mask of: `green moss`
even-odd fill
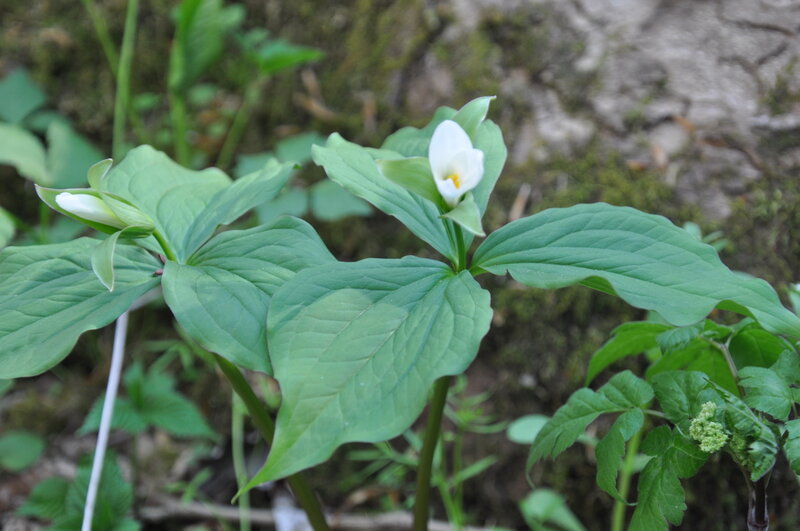
[[[800,102],[800,89],[792,89],[792,79],[796,76],[795,72],[797,65],[797,57],[788,63],[777,76],[773,85],[766,92],[762,100],[771,115],[780,115],[792,112]]]

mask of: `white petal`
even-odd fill
[[[55,202],[66,211],[90,221],[93,221],[114,227],[123,228],[126,226],[102,200],[94,196],[86,194],[74,194],[67,192],[59,193],[55,198]]]
[[[457,123],[451,120],[445,120],[438,125],[432,136],[429,148],[429,159],[433,175],[436,180],[445,179],[449,174],[451,161],[457,154],[472,149],[472,144],[468,135]]]
[[[459,191],[463,194],[475,188],[479,183],[483,176],[484,170],[484,153],[480,150],[471,148],[456,155],[453,159],[450,166],[449,171],[457,174],[460,179],[460,186]]]
[[[454,182],[450,179],[433,179],[441,196],[450,207],[453,207],[457,205],[458,201],[464,192],[461,190],[456,188]]]

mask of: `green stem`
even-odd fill
[[[432,400],[422,448],[420,454],[417,475],[417,483],[414,513],[414,531],[427,531],[429,514],[431,482],[431,475],[433,459],[439,437],[444,408],[452,377],[447,376],[437,379],[434,384]]]
[[[456,238],[457,249],[458,255],[457,272],[463,271],[466,267],[467,260],[466,257],[466,250],[464,238],[462,229],[460,225],[454,223],[455,234]]]
[[[643,430],[639,430],[631,439],[628,445],[628,449],[620,474],[618,485],[618,490],[622,499],[627,499],[630,491],[631,480],[634,473],[633,469],[639,445],[641,441]],[[623,531],[627,507],[627,504],[619,500],[615,500],[612,517],[611,531]]]
[[[273,421],[237,367],[227,360],[216,354],[213,354],[215,361],[230,383],[234,391],[241,399],[248,411],[254,425],[267,443],[271,444],[275,429]],[[312,527],[316,531],[330,531],[316,496],[303,476],[298,473],[286,478],[299,503],[305,512]]]
[[[234,393],[232,399],[231,441],[232,447],[232,454],[235,475],[237,483],[237,489],[241,491],[247,481],[247,475],[244,451],[244,406],[240,398]],[[238,498],[239,511],[240,531],[251,531],[249,515],[250,505],[248,492],[243,492]]]
[[[139,5],[138,0],[128,0],[122,45],[117,74],[116,94],[114,112],[113,135],[113,146],[112,153],[114,159],[120,160],[124,154],[125,141],[124,140],[126,111],[128,107],[130,92],[130,76],[133,57]]]
[[[164,252],[165,257],[172,261],[177,261],[177,257],[172,249],[166,241],[163,236],[159,231],[155,230],[153,233],[154,238],[155,238],[161,247]]]
[[[97,8],[93,0],[81,0],[92,23],[98,39],[111,68],[113,74],[116,76],[119,63],[117,52],[112,40],[104,19]]]
[[[187,166],[190,164],[190,151],[187,137],[188,133],[188,120],[184,94],[172,90],[169,97],[171,109],[171,116],[173,131],[173,137],[176,160],[182,165]]]
[[[216,165],[223,170],[229,168],[234,155],[244,133],[251,114],[252,109],[261,93],[265,77],[260,75],[250,83],[246,88],[242,103],[238,109],[219,154]]]

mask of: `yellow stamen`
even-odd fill
[[[458,174],[454,173],[445,178],[451,180],[454,184],[456,189],[460,189],[461,186],[460,177]]]

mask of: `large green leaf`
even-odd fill
[[[613,330],[612,337],[597,351],[592,355],[587,371],[586,384],[588,385],[600,372],[613,363],[622,358],[644,352],[657,346],[656,337],[661,333],[671,328],[667,325],[643,321],[625,323]]]
[[[452,260],[456,260],[456,251],[447,234],[438,209],[433,203],[406,190],[388,179],[381,174],[370,151],[347,141],[334,132],[329,138],[325,147],[313,146],[313,160],[323,167],[331,179],[355,195],[364,199],[379,209],[399,219],[406,227],[441,253]],[[388,158],[386,152],[380,152],[379,158]]]
[[[285,476],[326,460],[338,445],[352,441],[381,441],[400,434],[420,415],[432,384],[438,377],[462,373],[475,357],[482,337],[488,330],[492,313],[488,295],[466,271],[456,275],[441,262],[411,257],[396,260],[370,259],[354,263],[339,263],[302,271],[275,294],[268,318],[270,354],[283,397],[272,448],[265,467],[250,481],[249,488],[266,480]]]
[[[212,198],[204,210],[200,213],[186,232],[185,239],[181,246],[187,253],[191,253],[212,235],[215,229],[220,225],[230,224],[249,210],[274,198],[285,185],[293,169],[293,163],[280,164],[276,163],[269,163],[262,169],[241,178]]]
[[[632,208],[596,203],[549,210],[512,222],[491,234],[476,251],[474,267],[500,275],[508,272],[517,280],[530,286],[551,289],[579,283],[619,296],[634,306],[656,311],[671,323],[681,326],[691,324],[701,319],[717,306],[753,316],[766,330],[800,338],[800,318],[782,306],[774,290],[763,280],[730,271],[720,260],[713,248],[696,240],[689,234],[662,217],[643,213]]]
[[[46,96],[35,82],[31,79],[26,70],[19,68],[11,72],[0,81],[0,120],[12,123],[19,123],[33,111],[43,105],[46,100]]]
[[[39,184],[49,184],[50,179],[47,169],[46,153],[42,144],[37,137],[25,130],[15,125],[0,123],[0,164],[7,164],[15,167],[20,175]]]
[[[120,164],[112,169],[102,181],[102,191],[113,193],[129,201],[152,219],[158,231],[175,253],[179,262],[184,262],[194,250],[184,246],[189,239],[196,220],[206,209],[213,198],[227,188],[231,181],[223,172],[214,168],[198,171],[189,170],[172,161],[165,154],[145,145],[131,150]]]
[[[334,262],[333,258],[309,224],[295,218],[281,218],[269,224],[244,231],[225,231],[211,240],[184,265],[170,261],[166,263],[163,279],[164,296],[180,324],[207,349],[217,353],[242,367],[272,373],[267,353],[266,320],[271,296],[285,282],[302,269]]]
[[[77,133],[64,121],[53,121],[47,129],[47,138],[48,148],[47,159],[50,177],[50,184],[55,187],[66,188],[85,186],[87,179],[87,172],[92,165],[103,159],[103,154],[83,137]]]
[[[641,409],[631,409],[618,417],[607,434],[598,443],[596,447],[597,467],[596,477],[598,486],[617,500],[626,502],[617,489],[617,481],[618,473],[622,465],[625,454],[625,442],[631,439],[642,427],[644,420],[644,415]]]
[[[703,404],[708,401],[719,402],[718,396],[711,386],[706,375],[696,371],[671,371],[655,375],[652,380],[652,385],[662,410],[669,420],[680,427],[684,432],[688,433],[690,421],[698,414]]]
[[[696,339],[684,349],[671,352],[661,357],[647,369],[646,376],[649,381],[657,375],[664,372],[680,370],[689,371],[698,371],[706,374],[713,382],[734,394],[739,394],[736,381],[733,376],[722,352],[714,346],[700,339]]]
[[[159,280],[153,273],[160,267],[159,262],[142,250],[131,246],[119,246],[116,255],[116,286],[114,292],[109,292],[100,282],[92,271],[90,256],[98,241],[86,237],[68,243],[28,247],[9,247],[0,252],[0,378],[12,378],[36,375],[52,367],[67,355],[82,332],[105,326],[126,310],[134,300],[158,284]]]
[[[673,432],[668,428],[663,426],[652,430],[642,445],[642,452],[654,456],[643,469],[638,482],[638,502],[629,527],[630,531],[666,531],[669,527],[668,522],[677,525],[681,523],[686,508],[684,491],[679,479],[692,477],[706,461],[707,455],[677,431]]]

